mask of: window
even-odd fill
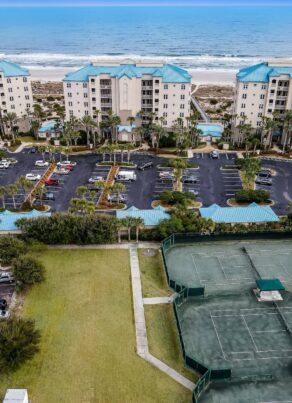
[[[245,92],[243,95],[242,93],[242,98],[245,99],[247,98],[247,94]]]
[[[8,88],[8,92],[11,92],[9,93],[13,92],[13,90],[10,86],[10,88]]]
[[[163,117],[167,117],[168,116],[167,112],[163,112]]]
[[[182,84],[181,87],[182,90],[185,90],[185,84]]]
[[[93,102],[96,102],[96,98],[94,96],[92,99]]]
[[[269,102],[269,104],[273,104],[273,99],[270,99]]]
[[[159,84],[159,80],[155,80],[155,84]]]
[[[244,125],[244,121],[240,121],[239,125],[240,123],[240,126],[242,126]]]
[[[95,83],[95,79],[93,78],[91,78],[91,83]]]
[[[260,97],[260,99],[265,99],[265,94],[261,94]]]
[[[95,88],[92,88],[91,91],[93,93],[95,93]]]
[[[7,83],[11,83],[11,79],[9,77],[7,80]]]
[[[241,108],[244,109],[246,106],[246,104],[241,104]]]
[[[273,88],[270,92],[271,95],[275,94],[275,90]]]
[[[30,99],[29,95],[25,95],[25,99],[28,100]]]
[[[259,114],[258,112],[258,117],[262,117],[263,114],[260,112]]]
[[[168,108],[168,104],[163,104],[163,108],[166,109]]]
[[[168,95],[166,94],[164,94],[164,99],[168,99]]]
[[[69,115],[72,116],[73,116],[73,110],[69,110]]]
[[[257,127],[260,127],[261,125],[261,121],[257,121]]]
[[[181,104],[180,107],[180,109],[184,109],[185,108],[185,104]]]
[[[26,105],[27,108],[30,108],[31,106],[30,102],[29,104],[28,102]]]
[[[181,95],[181,100],[184,100],[185,99],[185,95]]]
[[[11,105],[11,109],[15,109],[15,105]]]
[[[9,99],[11,100],[9,101],[14,101],[14,97],[11,96]]]
[[[268,109],[268,113],[272,113],[272,109]]]
[[[72,93],[69,92],[68,95],[68,97],[72,97]]]
[[[240,116],[245,116],[245,114],[246,113],[242,112],[241,111]]]
[[[157,88],[155,91],[155,94],[159,94],[159,90]]]
[[[23,82],[27,82],[27,77],[23,77]]]
[[[276,84],[277,81],[274,79],[272,80],[272,84]]]
[[[93,111],[96,111],[96,107],[94,105],[92,108]]]
[[[184,113],[182,112],[180,112],[180,117],[183,118],[184,117]]]
[[[87,117],[89,114],[89,113],[90,112],[86,111],[84,112]]]
[[[164,90],[168,90],[168,85],[166,83],[164,86]]]
[[[71,108],[73,106],[73,102],[71,101],[69,101],[68,104]]]
[[[87,83],[83,83],[83,88],[87,88]]]
[[[259,109],[264,109],[264,104],[259,104]]]
[[[88,94],[86,93],[84,93],[84,98],[88,98]]]
[[[71,88],[71,83],[67,83],[67,88]]]
[[[84,106],[87,107],[88,107],[88,102],[84,102]]]
[[[261,87],[264,91],[266,89],[266,85],[262,85],[263,86]]]
[[[244,89],[248,89],[248,84],[244,84],[243,87]]]
[[[29,91],[29,88],[28,87],[24,87],[24,91],[27,92]]]

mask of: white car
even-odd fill
[[[67,165],[76,166],[77,163],[72,161],[61,161],[63,162],[58,162],[58,164],[56,165],[61,166],[65,166]]]
[[[66,169],[62,168],[57,168],[57,171],[56,169],[55,173],[60,175],[60,174],[64,175],[68,175],[70,171]]]
[[[8,165],[9,167],[11,165],[11,161],[8,159],[2,159],[0,162],[0,163],[4,163]]]
[[[28,173],[30,174],[26,174],[26,179],[33,181],[39,181],[41,179],[41,175],[37,174]]]
[[[49,166],[49,162],[41,160],[37,160],[35,163],[36,166],[43,167],[47,167]]]
[[[0,169],[5,169],[9,168],[10,163],[9,165],[8,162],[5,162],[1,161],[0,164]]]
[[[93,184],[98,181],[104,181],[104,178],[101,176],[95,176],[93,177],[92,177],[87,181],[91,184]]]

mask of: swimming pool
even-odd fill
[[[199,135],[201,136],[199,137],[208,137],[206,136],[217,138],[221,138],[222,134],[224,129],[222,124],[218,123],[199,123],[197,126],[198,129],[202,130],[203,133]]]

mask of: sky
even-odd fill
[[[171,6],[188,5],[192,6],[201,5],[273,5],[292,5],[292,0],[0,0],[0,6],[12,6],[16,7],[25,6],[118,6],[116,5],[125,6],[129,5],[134,6]]]

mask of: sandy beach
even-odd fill
[[[234,85],[236,72],[232,71],[201,70],[193,70],[188,72],[193,76],[193,84],[198,84],[221,85]],[[44,82],[51,81],[53,82],[58,81],[62,81],[65,75],[70,72],[76,70],[76,68],[63,68],[40,68],[36,69],[32,68],[30,69],[32,78],[35,81],[40,81]]]

